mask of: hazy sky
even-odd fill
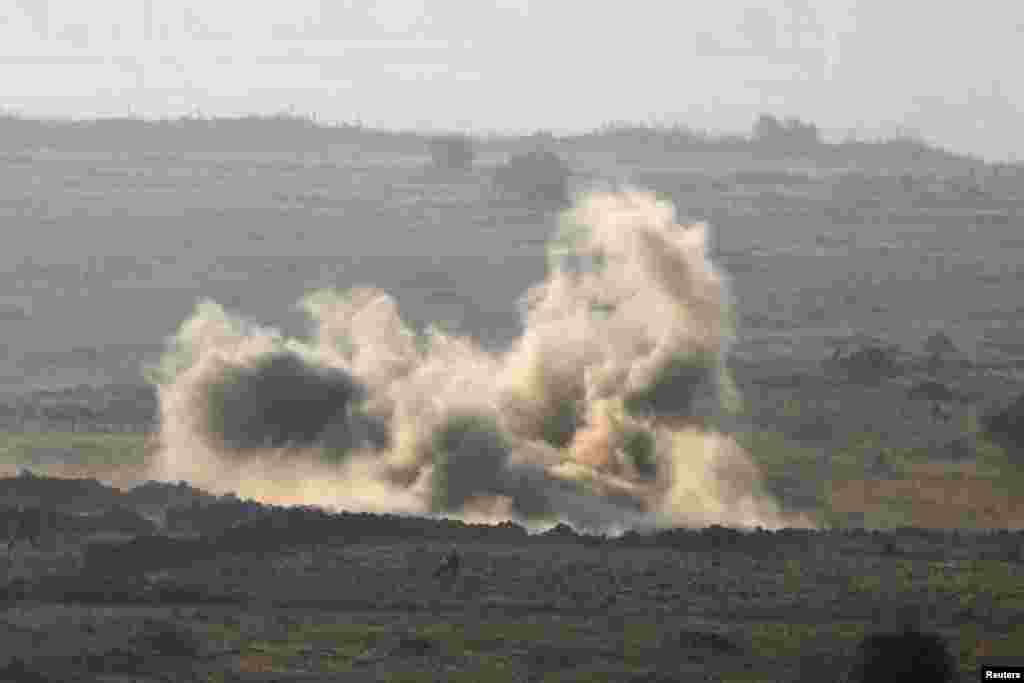
[[[575,0],[479,0],[460,2],[433,0],[288,0],[102,0],[0,0],[0,106],[31,115],[148,115],[271,113],[290,108],[324,118],[397,127],[469,128],[477,130],[587,129],[612,120],[678,122],[718,131],[747,131],[761,111],[813,120],[834,137],[856,128],[866,136],[910,130],[950,148],[996,159],[1023,158],[1024,81],[1018,75],[1024,59],[1024,10],[1020,3],[983,0],[973,3],[861,0],[684,3],[655,0],[609,3]]]

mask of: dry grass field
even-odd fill
[[[707,550],[678,545],[459,542],[465,568],[457,581],[445,586],[431,575],[449,546],[430,539],[322,539],[319,543],[222,556],[140,575],[92,575],[81,568],[86,538],[65,537],[49,548],[22,547],[3,559],[0,681],[505,681],[666,683],[670,681],[791,682],[838,680],[865,633],[911,621],[942,634],[951,643],[963,680],[974,680],[978,657],[1024,653],[1021,534],[974,535],[973,531],[1024,529],[1024,480],[1018,456],[988,441],[977,420],[1021,392],[1024,193],[978,199],[943,190],[899,191],[893,176],[796,166],[767,184],[782,162],[755,162],[741,152],[623,158],[580,148],[563,150],[581,185],[593,177],[625,179],[671,198],[682,216],[712,223],[715,258],[731,274],[739,322],[733,365],[745,405],[741,414],[715,418],[747,448],[783,509],[804,512],[828,533],[800,540]],[[313,289],[371,284],[394,293],[405,317],[418,328],[435,321],[499,348],[520,334],[516,300],[545,270],[544,246],[557,220],[551,209],[492,195],[487,173],[502,155],[486,151],[474,172],[440,175],[429,172],[427,156],[337,149],[311,155],[11,153],[0,158],[0,225],[20,248],[0,252],[0,310],[4,323],[0,391],[11,396],[48,386],[141,381],[139,370],[201,297],[211,297],[245,317],[299,336],[308,327],[294,303]],[[146,479],[147,446],[141,434],[64,433],[45,426],[42,433],[0,433],[0,476],[23,468],[60,477],[90,477],[125,489]],[[899,349],[902,371],[864,382],[827,361],[837,341],[862,335]],[[943,381],[967,399],[949,404],[950,420],[937,422],[928,402],[908,398],[908,389],[925,380]],[[946,331],[966,356],[929,369],[922,343],[936,330]],[[961,530],[931,538],[904,528]]]

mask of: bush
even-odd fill
[[[556,153],[542,149],[537,149],[526,153],[512,156],[505,164],[495,169],[493,178],[494,188],[501,193],[509,193],[521,196],[527,199],[551,202],[567,202],[569,197],[571,169]]]
[[[939,634],[925,633],[914,630],[907,630],[901,633],[879,633],[867,636],[859,645],[856,655],[854,665],[847,678],[848,683],[864,683],[883,680],[909,680],[943,683],[951,682],[957,679],[957,666],[946,642]]]
[[[433,165],[437,169],[466,171],[472,168],[475,156],[472,140],[468,137],[463,135],[447,135],[433,138],[428,144]]]
[[[758,143],[782,150],[789,149],[803,149],[820,144],[820,131],[814,124],[804,122],[792,117],[782,121],[773,116],[766,114],[762,114],[755,124],[753,134],[754,140]]]

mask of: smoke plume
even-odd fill
[[[341,509],[456,516],[473,521],[515,520],[533,527],[563,521],[578,528],[615,533],[634,528],[719,524],[773,527],[807,525],[806,520],[786,517],[764,490],[756,463],[727,435],[715,430],[717,411],[735,409],[740,399],[725,364],[733,335],[731,301],[726,280],[707,258],[707,225],[678,225],[673,206],[641,191],[591,193],[560,216],[560,227],[549,246],[549,276],[522,296],[523,335],[503,353],[488,353],[472,340],[433,327],[417,334],[402,321],[394,298],[374,287],[312,293],[299,304],[316,324],[309,339],[294,339],[231,315],[213,301],[202,302],[169,343],[161,363],[148,374],[159,390],[161,427],[152,476],[281,504],[314,504]]]

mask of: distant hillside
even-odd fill
[[[216,118],[185,117],[176,119],[150,120],[135,118],[109,118],[84,120],[36,119],[7,115],[0,117],[0,150],[10,152],[45,149],[70,152],[276,152],[283,151],[306,152],[321,150],[332,144],[363,144],[398,152],[404,149],[421,149],[426,138],[413,132],[399,132],[369,129],[358,124],[324,125],[310,118],[287,115]]]
[[[0,116],[0,152],[15,153],[46,149],[58,152],[127,152],[160,153],[195,152],[323,152],[335,145],[357,147],[362,150],[427,156],[431,133],[376,129],[357,124],[325,124],[312,118],[287,114],[233,118],[190,117],[161,120],[114,118],[83,120],[35,119],[9,114]],[[789,130],[780,124],[776,137],[766,136],[756,126],[753,135],[714,135],[681,127],[611,124],[590,132],[556,137],[543,131],[529,136],[493,135],[475,140],[482,150],[506,153],[524,146],[546,145],[570,152],[601,152],[614,154],[622,161],[648,161],[685,154],[739,156],[753,163],[790,163],[797,161],[828,168],[853,166],[890,172],[899,169],[984,166],[980,159],[959,155],[917,140],[848,141],[834,144],[818,140],[815,126],[791,120]]]

